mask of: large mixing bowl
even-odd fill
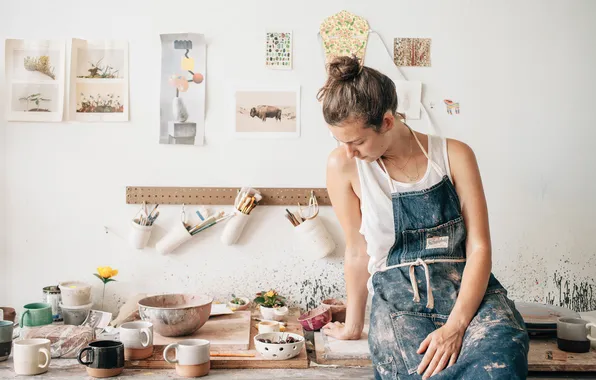
[[[204,295],[182,294],[166,294],[143,298],[138,302],[139,312],[141,319],[152,323],[155,332],[166,337],[174,337],[188,335],[196,331],[205,324],[210,315],[213,298]]]

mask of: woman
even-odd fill
[[[491,273],[491,247],[486,203],[478,167],[473,151],[465,143],[413,131],[405,123],[404,116],[397,112],[396,88],[390,78],[371,68],[361,67],[357,58],[341,57],[330,63],[328,80],[317,96],[323,103],[323,113],[331,132],[341,145],[332,152],[328,161],[327,188],[335,211],[344,232],[346,241],[345,269],[348,303],[346,324],[334,323],[325,326],[324,333],[339,339],[359,339],[362,333],[368,292],[373,294],[370,320],[369,343],[376,379],[438,378],[447,379],[520,379],[526,377],[529,339],[522,319],[506,291]]]

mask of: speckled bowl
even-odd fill
[[[322,305],[308,312],[301,315],[298,319],[304,330],[309,331],[313,331],[320,330],[324,326],[331,321],[332,317],[332,313],[330,308],[326,305]]]
[[[213,298],[205,295],[181,294],[166,294],[143,298],[138,302],[140,319],[153,323],[154,332],[166,337],[173,337],[189,335],[196,331],[204,325],[208,319],[210,314]]]

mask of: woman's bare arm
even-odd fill
[[[345,236],[346,243],[345,260],[345,277],[347,292],[347,309],[345,326],[338,324],[330,324],[326,326],[324,332],[339,339],[359,339],[361,335],[364,324],[366,304],[368,295],[367,282],[369,277],[368,266],[369,258],[366,251],[366,241],[359,231],[361,223],[360,201],[353,188],[352,182],[357,176],[354,159],[348,158],[343,147],[339,147],[329,155],[327,170],[327,187],[334,211],[339,221]]]
[[[461,204],[464,221],[467,231],[466,250],[467,262],[463,274],[460,291],[458,298],[450,315],[448,322],[465,329],[476,313],[485,293],[492,267],[491,250],[491,243],[489,227],[487,206],[481,178],[475,155],[469,146],[456,140],[448,140],[448,145],[452,176]]]

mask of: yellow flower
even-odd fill
[[[108,279],[117,275],[118,274],[118,270],[117,269],[113,269],[109,266],[105,266],[107,267],[98,267],[97,270],[99,276],[105,279]]]
[[[268,291],[265,295],[270,298],[275,296],[275,292],[273,290],[269,290],[271,291]]]

